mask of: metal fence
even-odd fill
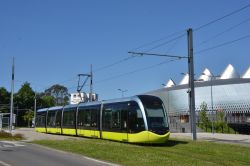
[[[10,124],[10,120],[9,116],[6,116],[6,114],[0,114],[0,130],[9,130]]]
[[[221,112],[223,113],[223,122],[232,128],[240,133],[245,133],[249,134],[250,130],[250,103],[246,104],[244,103],[240,104],[235,104],[215,105],[213,111],[209,106],[206,112],[208,120],[209,120],[214,126],[218,119],[217,118],[218,113]],[[180,110],[176,110],[168,112],[170,130],[173,132],[191,132],[190,123],[190,117],[188,109],[182,109]],[[201,120],[199,116],[200,108],[196,108],[196,123],[198,127],[201,122]],[[198,132],[207,131],[197,128]]]

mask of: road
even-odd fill
[[[6,141],[0,141],[0,166],[92,166],[115,165],[104,162],[96,160],[79,155],[69,153],[51,149],[27,143],[20,142]]]

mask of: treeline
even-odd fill
[[[16,126],[29,126],[33,117],[34,113],[35,99],[36,99],[36,109],[50,107],[58,105],[64,105],[68,103],[69,99],[68,89],[67,88],[63,86],[58,84],[54,85],[47,89],[43,92],[36,92],[31,88],[30,83],[26,82],[21,86],[21,87],[14,95],[13,101],[14,103],[14,112],[16,115]],[[10,107],[11,93],[4,88],[5,87],[0,87],[0,113],[9,113],[10,111]]]
[[[206,132],[224,133],[235,133],[235,131],[231,128],[228,125],[225,120],[225,115],[223,110],[215,110],[215,113],[212,114],[212,118],[209,119],[208,116],[208,108],[206,103],[204,102],[203,102],[200,107],[199,117],[198,122],[198,126]]]

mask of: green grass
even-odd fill
[[[232,128],[231,128],[226,124],[225,124],[222,126],[220,126],[215,123],[214,126],[214,132],[217,133],[233,134],[240,134]],[[198,124],[197,127],[198,127],[204,131],[205,132],[211,133],[212,131],[212,124],[210,123],[207,127],[203,126],[201,125],[203,124]]]
[[[0,140],[20,140],[24,139],[23,135],[21,134],[12,134],[7,132],[1,131],[0,132]]]
[[[209,142],[205,142],[197,141],[198,142],[175,140],[171,139],[169,142],[164,145],[155,146],[137,145],[115,142],[103,140],[93,139],[85,139],[81,140],[61,140],[63,141],[46,140],[34,141],[34,143],[65,151],[76,153],[102,160],[123,165],[142,166],[146,165],[150,166],[157,165],[182,165],[200,165],[202,166],[207,165],[226,165],[224,166],[250,165],[250,148],[248,147],[226,144],[221,144]]]

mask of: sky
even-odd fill
[[[99,99],[121,98],[121,93],[118,89],[127,90],[123,96],[131,96],[157,89],[162,88],[162,84],[167,82],[171,77],[178,85],[187,69],[187,59],[179,60],[153,56],[133,56],[127,52],[132,51],[165,54],[183,56],[187,56],[187,28],[194,29],[193,35],[195,76],[198,77],[207,66],[214,75],[220,75],[228,64],[232,64],[241,75],[250,65],[250,51],[249,47],[250,39],[250,6],[241,11],[196,30],[197,28],[245,6],[250,4],[250,0],[211,0],[207,1],[193,0],[186,1],[182,0],[129,0],[123,1],[111,0],[11,0],[9,1],[0,1],[0,87],[4,87],[10,91],[11,85],[11,72],[12,58],[15,57],[15,93],[24,82],[29,82],[34,91],[41,92],[54,84],[60,84],[66,86],[71,93],[76,92],[78,80],[77,75],[81,73],[86,74],[90,72],[90,65],[93,65],[93,88],[95,93],[99,94]],[[213,47],[230,41],[236,41],[217,48]],[[88,91],[90,87],[86,86],[83,90]]]

